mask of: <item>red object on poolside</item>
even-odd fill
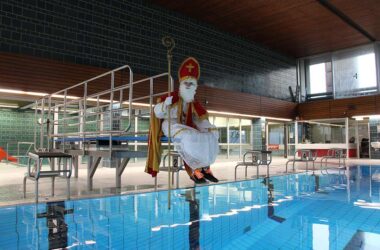
[[[279,150],[279,146],[281,145],[278,144],[269,144],[268,146],[268,150],[274,151],[275,150]]]
[[[3,148],[0,147],[0,161],[4,159],[5,159],[9,161],[17,163],[17,159],[15,157],[11,156],[10,156],[5,152]]]

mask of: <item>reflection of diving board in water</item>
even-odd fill
[[[46,218],[46,227],[48,230],[48,236],[47,236],[49,244],[49,249],[65,249],[68,245],[69,242],[68,237],[68,233],[69,229],[67,224],[65,220],[65,215],[74,213],[74,209],[66,209],[64,201],[59,201],[57,202],[50,202],[46,203],[46,212],[37,214],[37,219]],[[46,230],[41,230],[42,232],[46,233]]]
[[[150,122],[150,115],[153,109],[155,99],[168,93],[169,85],[173,90],[173,81],[167,72],[143,79],[135,80],[131,69],[128,64],[46,96],[36,101],[34,105],[35,110],[34,151],[39,152],[62,152],[72,156],[74,165],[74,177],[78,176],[79,155],[89,157],[88,166],[88,174],[87,178],[88,188],[92,190],[92,180],[101,159],[110,158],[112,162],[116,161],[116,187],[121,188],[121,176],[126,166],[131,158],[146,157],[146,152],[137,150],[137,142],[147,142],[147,136],[135,136],[147,133],[147,127]],[[141,119],[144,123],[145,131],[136,131],[139,127],[138,123]],[[50,165],[55,164],[56,160],[51,160]],[[96,148],[92,145],[96,143]]]

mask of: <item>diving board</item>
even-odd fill
[[[61,152],[72,156],[75,177],[78,177],[79,156],[87,156],[89,160],[87,166],[87,186],[90,191],[93,187],[93,177],[102,158],[110,158],[111,162],[116,161],[115,186],[121,188],[121,177],[131,158],[147,157],[147,152],[137,150],[137,143],[148,143],[147,131],[143,133],[135,131],[136,119],[144,118],[147,123],[154,106],[154,99],[168,93],[168,89],[173,89],[173,79],[168,73],[164,73],[141,79],[135,80],[130,66],[125,65],[51,94],[43,97],[35,102],[34,107],[35,111],[34,128],[34,152]],[[139,89],[139,85],[148,90],[145,94],[140,91],[134,91],[135,88]],[[169,141],[165,137],[160,140],[165,143]],[[96,142],[96,147],[90,146]],[[50,165],[54,164],[53,160]]]

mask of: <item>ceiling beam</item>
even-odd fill
[[[327,0],[317,0],[320,4],[337,16],[350,26],[359,32],[371,41],[373,42],[377,40],[363,28],[352,20],[352,19],[345,14],[341,11],[335,6]]]

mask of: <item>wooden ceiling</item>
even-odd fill
[[[372,42],[380,39],[380,0],[374,0],[256,0],[175,0],[150,0],[156,4],[210,24],[222,30],[238,35],[293,57],[298,58],[351,47]]]

